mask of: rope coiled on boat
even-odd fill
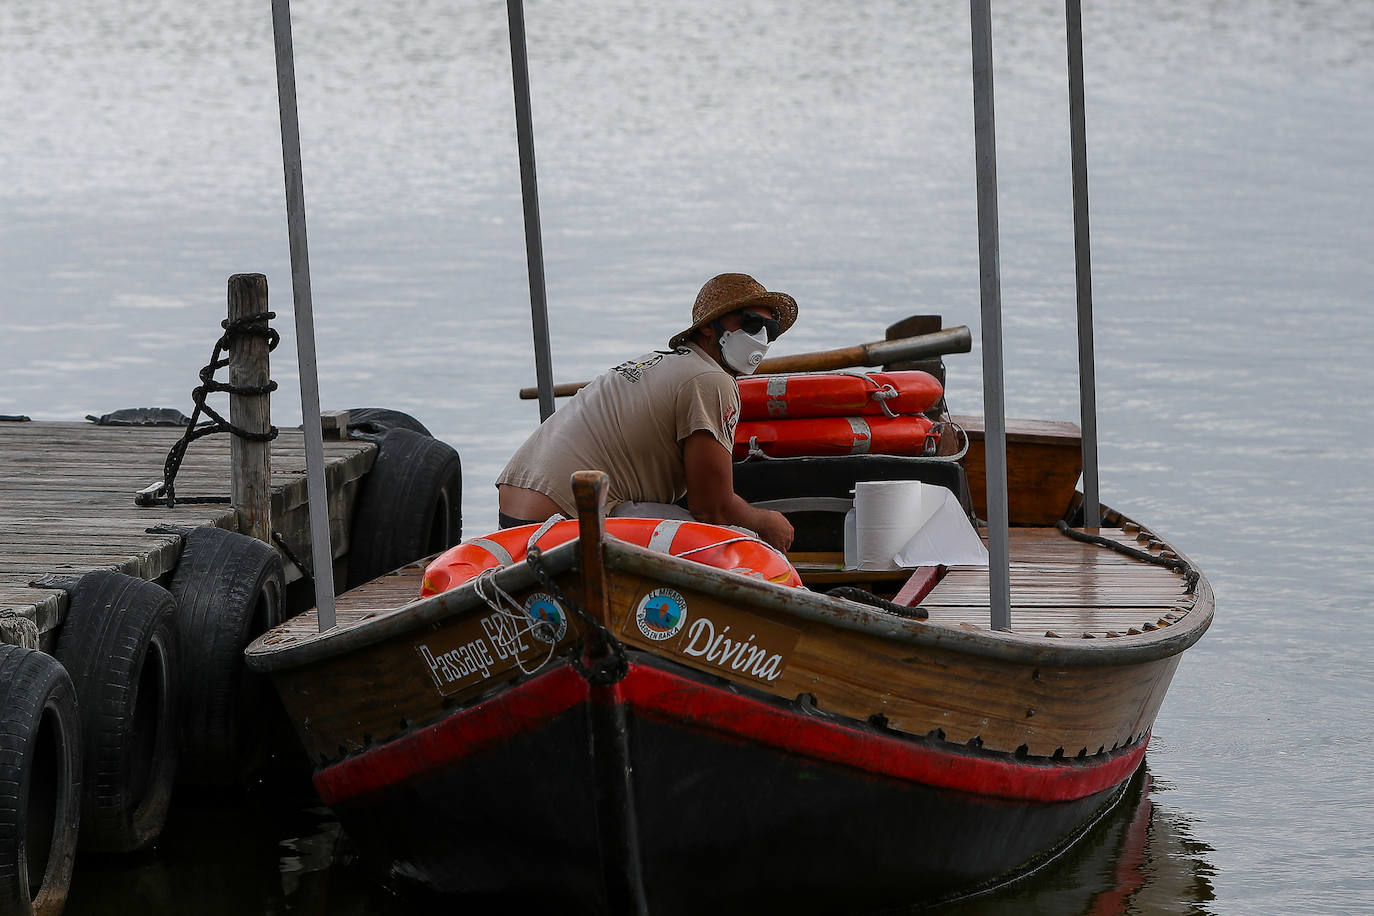
[[[834,597],[865,604],[903,618],[922,620],[928,619],[928,612],[925,608],[905,606],[889,601],[863,589],[849,586],[841,586],[825,592],[827,596]]]
[[[1122,544],[1114,539],[1099,535],[1094,535],[1072,528],[1065,521],[1061,520],[1055,524],[1061,534],[1078,541],[1103,547],[1144,562],[1168,568],[1181,573],[1185,578],[1187,594],[1193,592],[1200,575],[1188,562],[1180,557],[1164,557]]]

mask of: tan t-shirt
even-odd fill
[[[495,482],[536,490],[548,496],[570,517],[577,515],[569,481],[573,471],[598,468],[609,475],[608,509],[624,501],[673,503],[686,494],[686,479],[681,442],[695,431],[708,430],[728,451],[732,449],[740,402],[735,379],[692,342],[671,351],[654,352],[619,365],[595,379],[541,425],[517,451]]]

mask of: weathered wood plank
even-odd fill
[[[1081,436],[1075,423],[1008,419],[1006,425],[1009,510],[1011,525],[1051,525],[1064,516],[1073,498],[1081,467]],[[969,447],[964,463],[975,513],[986,519],[986,473],[983,420],[978,417],[954,416],[953,420],[968,433]]]
[[[134,505],[134,492],[161,480],[168,448],[184,435],[184,427],[103,427],[88,423],[39,422],[0,424],[0,580],[0,604],[34,620],[43,635],[59,626],[65,613],[65,596],[60,592],[28,588],[28,582],[48,574],[73,575],[95,568],[114,568],[151,580],[172,571],[180,553],[180,539],[146,532],[159,523],[191,527],[210,525],[236,530],[235,515],[227,503],[142,507]],[[308,555],[309,534],[304,479],[305,450],[300,429],[284,429],[270,447],[274,466],[270,492],[273,525],[299,555]],[[336,558],[346,555],[349,513],[358,482],[375,461],[376,445],[355,439],[326,441],[326,481],[330,491],[331,539]],[[218,434],[195,441],[188,450],[176,481],[180,497],[230,495],[230,438]],[[299,570],[287,562],[288,582],[300,578]]]

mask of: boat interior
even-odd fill
[[[1009,420],[1007,428],[1010,521],[1011,632],[1027,636],[1072,639],[1113,639],[1147,633],[1178,624],[1199,604],[1184,562],[1166,566],[1143,557],[1178,561],[1178,554],[1152,531],[1104,506],[1101,527],[1088,530],[1099,542],[1076,540],[1055,526],[1081,524],[1081,495],[1076,489],[1081,459],[1079,434],[1073,423]],[[737,492],[754,503],[778,507],[793,523],[798,533],[789,557],[808,589],[824,593],[836,588],[857,588],[926,614],[928,626],[987,631],[990,627],[988,567],[962,566],[870,571],[843,568],[843,522],[856,480],[916,479],[948,488],[976,520],[984,517],[982,430],[980,418],[950,417],[966,438],[957,455],[927,458],[874,455],[741,461],[735,467]],[[425,560],[339,595],[335,610],[342,629],[418,601]],[[317,625],[313,611],[287,623],[278,638],[287,642],[314,637]],[[977,529],[986,542],[987,528]]]

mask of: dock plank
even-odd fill
[[[0,607],[34,619],[42,636],[59,626],[67,610],[64,592],[30,587],[29,583],[46,575],[73,576],[92,569],[117,569],[152,581],[174,570],[180,551],[180,538],[146,531],[156,525],[236,527],[236,517],[227,502],[136,507],[134,492],[161,480],[168,450],[184,433],[184,427],[103,427],[91,423],[34,422],[0,424],[0,551]],[[272,525],[297,547],[306,529],[305,445],[300,429],[282,429],[272,445]],[[175,483],[179,497],[228,498],[230,491],[230,437],[215,435],[196,440],[188,449]],[[336,523],[346,530],[336,513],[348,511],[344,493],[366,474],[375,458],[375,444],[359,440],[326,440],[326,479]],[[346,551],[345,538],[335,537],[336,556]],[[300,572],[284,559],[289,579],[299,578]]]

